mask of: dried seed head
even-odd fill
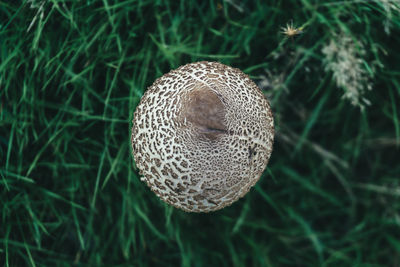
[[[297,35],[299,35],[303,33],[303,27],[301,27],[297,28],[293,26],[293,22],[291,20],[291,23],[286,25],[286,27],[281,27],[282,33],[288,37],[288,38],[293,37]]]

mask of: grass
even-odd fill
[[[7,266],[321,266],[400,266],[400,64],[400,1],[313,1],[219,1],[73,0],[19,1],[0,1],[0,262]],[[242,69],[256,81],[271,101],[276,123],[276,141],[268,168],[256,186],[243,199],[224,209],[210,214],[189,214],[164,204],[141,182],[132,158],[130,146],[130,123],[134,110],[145,90],[157,77],[183,64],[201,60],[217,61]],[[366,88],[361,96],[372,104],[361,107],[342,96],[353,88]],[[292,20],[297,28],[305,24],[304,33],[292,39],[285,38],[279,30]],[[353,76],[346,76],[353,68],[339,76],[338,62],[362,69]],[[349,48],[339,47],[344,37]]]

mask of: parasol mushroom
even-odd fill
[[[185,65],[162,76],[151,85],[143,96],[134,114],[131,141],[134,159],[142,177],[152,191],[164,201],[178,208],[191,212],[207,212],[220,209],[243,197],[260,178],[269,160],[272,150],[274,134],[273,117],[269,103],[261,91],[249,77],[238,69],[215,62],[202,61]]]

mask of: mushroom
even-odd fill
[[[143,96],[134,114],[131,141],[134,159],[142,178],[156,195],[169,204],[189,212],[207,212],[217,210],[229,205],[245,195],[261,176],[269,160],[272,150],[274,134],[273,117],[269,103],[261,91],[249,77],[238,69],[215,62],[202,61],[185,65],[162,76],[151,85]]]

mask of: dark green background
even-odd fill
[[[71,0],[25,1],[0,1],[0,263],[9,266],[126,266],[400,266],[400,260],[400,99],[400,6],[398,1],[318,1],[314,0],[260,1],[141,1],[129,0],[75,1]],[[243,199],[220,211],[207,214],[186,213],[164,204],[141,182],[131,156],[130,139],[130,123],[134,110],[145,90],[157,77],[183,64],[201,60],[218,61],[243,70],[261,87],[270,101],[274,114],[276,130],[274,149],[268,167],[258,183]],[[372,103],[362,110],[342,97],[346,89],[337,85],[335,73],[325,67],[329,64],[322,49],[332,41],[341,48],[341,38],[349,38],[365,77],[374,88],[363,95]],[[304,33],[289,40],[279,31],[291,20],[296,27],[305,26]],[[385,31],[384,23],[391,26]]]

